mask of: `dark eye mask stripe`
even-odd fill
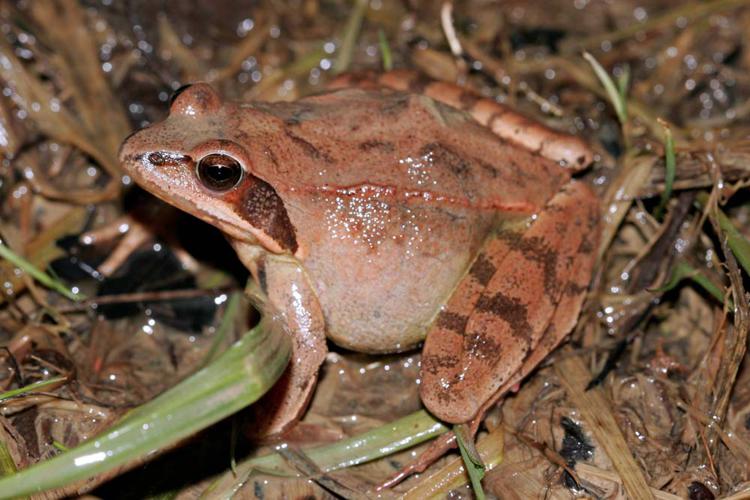
[[[242,215],[251,225],[263,231],[283,248],[293,253],[297,251],[298,246],[294,228],[288,216],[282,200],[271,186],[257,177],[244,193],[241,204]]]

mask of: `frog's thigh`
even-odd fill
[[[519,370],[507,381],[501,387],[484,405],[482,410],[489,408],[501,397],[524,378],[556,348],[576,324],[578,317],[591,277],[593,265],[595,261],[588,253],[581,252],[576,255],[573,267],[575,272],[565,288],[551,320],[539,343],[528,356]],[[593,231],[595,239],[587,238],[591,241],[599,241],[599,229],[598,225]]]
[[[428,333],[423,352],[421,396],[428,409],[444,421],[465,422],[474,417],[485,402],[491,399],[504,384],[516,379],[515,375],[529,371],[570,331],[578,315],[590,276],[598,237],[598,201],[585,185],[573,181],[552,199],[529,228],[521,234],[499,236],[485,246]]]
[[[319,368],[325,359],[327,351],[323,313],[303,271],[295,264],[269,259],[260,268],[260,285],[267,297],[263,312],[272,321],[282,322],[282,328],[292,336],[292,353],[290,361],[285,372],[268,393],[251,408],[254,418],[252,434],[263,437],[280,433],[298,420],[306,409],[316,385]]]

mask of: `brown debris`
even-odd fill
[[[290,100],[322,90],[342,50],[352,54],[348,69],[378,71],[382,68],[381,32],[395,66],[466,86],[465,101],[480,94],[507,104],[554,129],[582,136],[597,152],[594,167],[578,176],[592,185],[604,202],[606,226],[597,274],[570,344],[556,351],[488,416],[479,433],[479,452],[491,443],[497,463],[484,479],[485,492],[504,498],[573,498],[580,493],[603,498],[747,498],[750,475],[750,370],[746,352],[750,313],[746,292],[747,274],[716,221],[720,208],[745,238],[750,237],[747,187],[750,180],[750,6],[743,0],[594,2],[561,0],[452,2],[450,49],[440,14],[445,2],[384,0],[362,4],[361,25],[348,22],[353,2],[306,0],[294,2],[128,2],[128,9],[113,3],[56,0],[0,3],[0,240],[42,270],[65,253],[55,242],[68,235],[122,221],[124,192],[116,151],[126,134],[166,115],[170,94],[184,83],[207,80],[229,99]],[[64,380],[43,390],[1,402],[0,437],[19,468],[56,453],[53,440],[70,447],[103,429],[127,410],[167,388],[199,366],[214,342],[212,326],[188,335],[141,312],[129,318],[106,319],[93,308],[213,297],[238,286],[229,269],[191,260],[198,286],[180,291],[140,290],[74,304],[37,284],[5,262],[0,263],[0,340],[0,388],[8,390],[59,375]],[[419,353],[373,358],[336,350],[329,356],[310,411],[290,437],[299,445],[286,457],[319,483],[253,477],[242,495],[331,497],[363,494],[414,460],[412,451],[328,475],[306,461],[304,446],[356,434],[418,409]],[[90,247],[117,258],[104,262],[104,274],[115,276],[125,258],[154,245],[150,224],[162,222],[161,234],[184,231],[183,223],[141,206],[145,221],[120,247],[114,237]],[[585,48],[617,79],[628,73],[628,121],[620,125],[602,86],[580,54]],[[461,477],[456,454],[391,490],[407,497],[451,490],[439,478]],[[562,456],[562,417],[574,421],[593,445],[593,456],[571,465]],[[677,172],[665,218],[652,215],[666,184],[662,119],[675,135]],[[687,264],[722,290],[725,306],[689,278],[673,289],[662,289],[678,264]],[[218,467],[170,482],[201,491]],[[471,272],[482,282],[493,264],[480,261]],[[440,315],[446,329],[458,330],[464,318]],[[374,138],[362,143],[362,151],[389,146]],[[208,454],[205,463],[224,463],[227,453]],[[99,285],[83,280],[77,284],[91,296]],[[218,238],[197,254],[221,252]],[[581,490],[574,493],[564,481],[566,469]],[[135,473],[110,487],[135,484]],[[695,199],[710,191],[710,203],[698,206]],[[105,478],[74,487],[83,492]],[[595,389],[582,390],[599,373]],[[311,143],[310,155],[326,156]],[[465,486],[452,494],[470,496]]]

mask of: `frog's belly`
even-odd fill
[[[318,245],[306,260],[306,267],[319,299],[325,317],[327,336],[338,345],[361,352],[394,352],[410,349],[423,340],[429,326],[466,271],[488,231],[489,215],[479,215],[469,210],[464,213],[431,210],[422,216],[431,223],[409,228],[403,224],[397,226],[400,230],[398,234],[386,234],[376,242],[355,238],[332,237]],[[419,217],[412,208],[410,212],[412,221],[419,221]]]

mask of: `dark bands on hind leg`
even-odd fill
[[[487,243],[428,333],[423,353],[423,379],[421,389],[423,401],[436,416],[450,422],[467,422],[504,385],[521,373],[527,373],[548,354],[571,329],[578,315],[591,272],[598,240],[598,201],[585,185],[573,181],[553,198],[524,234],[496,238]]]

